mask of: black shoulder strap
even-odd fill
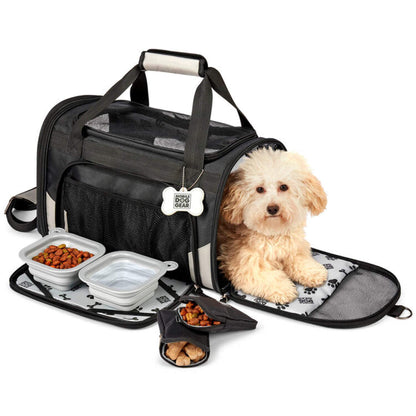
[[[11,227],[16,230],[22,232],[28,232],[36,229],[37,225],[37,218],[35,218],[31,221],[24,221],[19,219],[13,214],[13,210],[22,211],[27,211],[36,210],[36,195],[37,189],[36,187],[15,196],[11,198],[4,212]]]

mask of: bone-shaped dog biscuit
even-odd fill
[[[161,208],[162,212],[166,215],[171,215],[175,213],[180,211],[187,212],[194,216],[198,216],[202,214],[204,208],[203,205],[204,193],[201,188],[195,188],[189,191],[185,187],[178,191],[174,187],[169,187],[164,189],[162,196],[163,200]]]

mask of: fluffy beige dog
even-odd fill
[[[326,195],[319,181],[311,172],[304,158],[298,154],[267,148],[261,148],[252,152],[230,176],[226,185],[221,206],[221,216],[218,231],[218,253],[219,267],[235,288],[275,303],[289,303],[297,297],[295,281],[307,287],[321,286],[327,278],[327,269],[312,258],[310,246],[306,240],[304,230],[308,211],[313,215],[317,215],[325,209],[327,200]]]

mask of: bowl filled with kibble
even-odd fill
[[[67,232],[62,229],[58,228],[53,230],[47,235],[21,250],[19,254],[20,258],[29,265],[29,271],[35,280],[43,284],[49,285],[53,288],[64,291],[69,290],[79,283],[78,273],[82,268],[101,257],[105,254],[105,248],[101,243]]]
[[[195,329],[206,329],[211,332],[216,331],[224,327],[223,323],[218,319],[212,315],[212,312],[209,312],[201,306],[192,301],[188,301],[183,307],[178,308],[178,313],[180,318],[185,325],[192,327]]]

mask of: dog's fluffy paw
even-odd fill
[[[298,293],[295,285],[289,278],[285,279],[277,279],[273,286],[269,288],[267,296],[265,296],[265,299],[271,302],[278,304],[288,304],[294,300],[298,297]]]
[[[307,267],[305,267],[303,271],[302,276],[297,279],[297,281],[306,287],[318,287],[324,284],[327,279],[328,273],[326,268],[321,264],[311,259],[311,261],[307,263]]]

